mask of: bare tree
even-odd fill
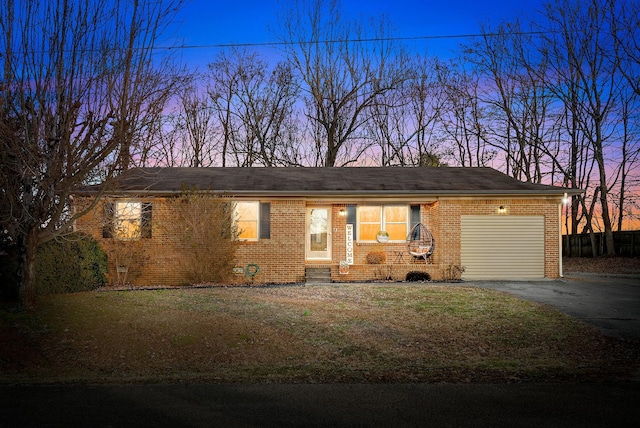
[[[544,163],[551,164],[542,149],[543,142],[547,140],[553,128],[553,117],[550,111],[552,99],[546,91],[544,79],[539,76],[545,76],[546,63],[537,56],[530,35],[524,33],[519,23],[503,24],[494,29],[482,28],[483,37],[465,49],[465,57],[475,66],[482,81],[481,101],[490,114],[487,129],[491,131],[488,143],[496,148],[504,159],[504,167],[505,173],[521,180],[540,183],[546,170]]]
[[[8,251],[18,254],[18,287],[20,299],[24,307],[32,310],[37,302],[34,279],[36,250],[39,245],[68,230],[71,222],[84,212],[69,213],[70,196],[78,186],[95,177],[97,169],[102,169],[102,178],[110,178],[118,166],[125,167],[129,164],[136,133],[148,124],[148,119],[159,111],[166,100],[167,79],[153,66],[152,51],[156,42],[180,4],[179,0],[162,2],[141,0],[100,3],[88,0],[3,0],[0,9],[0,50],[3,54],[0,107],[0,178],[2,214],[0,228]]]
[[[615,39],[615,52],[618,56],[620,72],[625,78],[632,93],[622,99],[623,105],[621,109],[620,121],[623,127],[621,150],[621,160],[619,169],[620,183],[617,198],[617,229],[622,231],[623,219],[632,215],[632,208],[638,209],[638,187],[640,183],[639,173],[640,149],[639,129],[637,125],[639,120],[640,102],[640,2],[634,1],[612,2],[609,26]]]
[[[444,135],[448,137],[451,146],[444,149],[457,165],[472,167],[487,166],[496,156],[496,150],[490,146],[487,136],[486,111],[479,98],[480,84],[480,77],[473,71],[466,70],[459,64],[454,63],[447,67],[440,67],[438,75],[438,80],[443,90],[444,107],[440,119],[440,127]]]
[[[297,138],[297,130],[294,120],[294,106],[297,100],[298,87],[289,63],[281,61],[272,67],[255,53],[235,50],[230,52],[223,52],[209,66],[210,73],[207,77],[208,92],[213,104],[221,131],[221,138],[223,149],[223,165],[226,165],[228,155],[235,157],[234,164],[241,166],[265,165],[269,167],[296,164],[296,144],[292,144]]]
[[[588,142],[596,165],[597,185],[593,198],[598,199],[606,242],[607,254],[615,254],[609,203],[609,190],[613,185],[606,160],[606,151],[615,138],[616,120],[613,113],[621,93],[623,79],[619,71],[619,56],[615,54],[615,38],[612,33],[611,18],[616,1],[585,0],[580,2],[558,0],[555,4],[547,6],[547,15],[555,29],[554,33],[549,32],[547,48],[557,71],[568,70],[568,80],[561,84],[566,88],[573,88],[574,92],[567,93],[566,89],[558,91],[564,102],[572,102],[571,119],[583,138]],[[579,98],[580,102],[575,104],[575,97]]]
[[[638,97],[633,85],[637,80],[637,56],[638,18],[628,10],[637,10],[637,5],[617,0],[592,0],[572,1],[558,0],[545,6],[545,27],[538,27],[539,35],[524,31],[517,22],[484,31],[484,36],[466,48],[464,56],[466,67],[452,68],[448,78],[443,80],[448,96],[448,108],[444,110],[442,127],[458,145],[455,152],[463,164],[471,164],[473,149],[483,144],[491,146],[504,164],[501,168],[508,174],[523,180],[536,182],[549,181],[587,190],[585,194],[574,196],[571,211],[571,229],[575,234],[582,225],[583,230],[591,233],[595,253],[595,230],[604,230],[607,252],[614,253],[612,233],[613,217],[611,205],[617,205],[618,218],[622,216],[629,195],[628,188],[635,182],[632,171],[636,170],[638,157],[634,138]],[[472,78],[462,77],[474,73]]]
[[[214,121],[215,115],[214,110],[210,103],[210,99],[207,93],[200,93],[201,89],[197,86],[202,83],[197,81],[184,89],[179,96],[179,105],[177,119],[174,125],[181,136],[183,159],[184,166],[197,167],[213,166],[215,159],[214,140]]]
[[[640,98],[637,96],[627,98],[623,105],[620,113],[622,132],[620,144],[621,156],[621,161],[616,169],[616,182],[619,177],[619,187],[617,198],[612,201],[617,208],[617,231],[623,230],[623,219],[630,214],[628,208],[636,205],[639,197],[634,191],[634,183],[637,187],[637,176],[640,165],[640,130],[633,122],[637,122],[639,118],[637,111],[638,111]],[[634,173],[636,178],[634,181]]]
[[[612,12],[609,16],[610,20],[609,24],[612,29],[612,33],[615,38],[616,46],[620,59],[620,70],[627,80],[632,90],[638,95],[640,94],[640,2],[636,1],[620,1],[618,2],[607,2],[609,8]]]
[[[143,143],[140,147],[140,151],[132,159],[136,167],[153,167],[162,166],[171,167],[184,166],[185,164],[183,157],[183,136],[179,124],[179,114],[175,111],[165,111],[153,124],[147,139]]]
[[[280,26],[277,31],[277,37],[284,42],[285,52],[301,79],[305,111],[316,152],[315,164],[325,166],[343,166],[354,162],[368,149],[369,143],[365,138],[364,125],[370,117],[371,109],[383,94],[401,84],[407,78],[404,63],[393,60],[400,48],[388,39],[388,28],[383,21],[368,31],[357,21],[347,21],[342,18],[337,0],[296,0],[289,9],[283,10],[279,18]]]
[[[234,136],[237,132],[234,117],[234,106],[233,106],[235,94],[238,83],[237,81],[238,77],[234,71],[234,66],[227,58],[227,56],[223,53],[213,62],[208,65],[209,72],[206,78],[208,79],[207,91],[211,100],[216,116],[216,122],[220,128],[218,134],[221,153],[221,167],[227,167],[227,159],[231,151],[231,146]]]
[[[440,84],[437,74],[444,65],[432,58],[417,56],[410,63],[407,79],[395,88],[380,96],[378,101],[371,107],[372,114],[367,126],[374,142],[379,146],[381,154],[381,165],[386,166],[417,166],[422,164],[426,156],[435,154],[439,149],[441,136],[436,127],[439,122],[444,106],[443,88]],[[401,59],[403,61],[407,61],[406,57]]]
[[[281,166],[288,150],[292,147],[288,145],[287,133],[291,131],[291,119],[293,115],[293,107],[296,101],[297,87],[292,71],[288,63],[280,62],[271,71],[266,63],[252,55],[245,58],[248,62],[243,65],[239,81],[239,88],[237,96],[240,108],[239,115],[242,121],[246,143],[256,162],[268,167]]]

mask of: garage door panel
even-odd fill
[[[461,245],[461,261],[466,270],[463,276],[466,279],[516,279],[539,278],[544,277],[544,216],[462,216]]]

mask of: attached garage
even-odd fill
[[[465,269],[463,276],[465,280],[500,279],[537,279],[545,277],[544,230],[544,216],[462,215],[461,220],[461,262]]]

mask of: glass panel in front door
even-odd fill
[[[330,212],[328,208],[308,208],[308,229],[307,242],[308,258],[330,258],[330,216],[329,218]]]

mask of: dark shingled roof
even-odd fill
[[[148,195],[157,195],[177,193],[189,187],[216,192],[225,192],[238,195],[289,196],[338,196],[363,195],[378,196],[419,195],[423,196],[466,195],[472,196],[485,195],[561,195],[565,192],[571,194],[579,192],[575,189],[521,182],[491,168],[445,167],[403,167],[287,168],[182,168],[167,167],[163,168],[135,168],[124,172],[109,187],[109,193]],[[95,192],[97,188],[89,188],[84,191]]]

